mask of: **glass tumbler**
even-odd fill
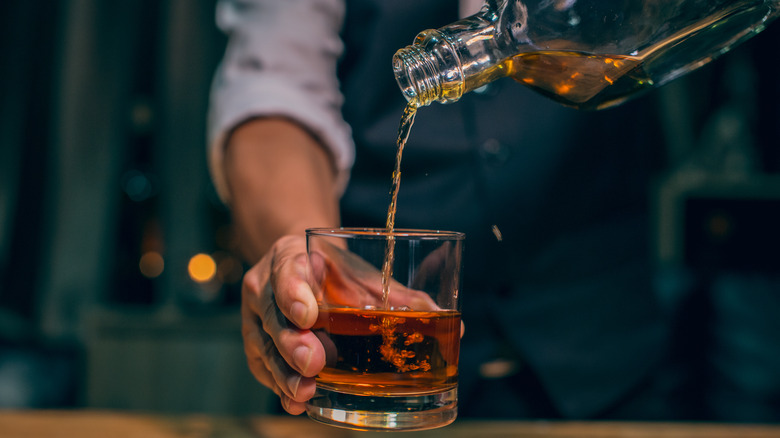
[[[464,234],[456,232],[424,230],[335,228],[307,230],[307,246],[311,267],[311,283],[319,304],[319,315],[313,329],[326,350],[326,365],[316,379],[318,389],[307,405],[307,413],[312,419],[332,425],[362,430],[419,430],[444,426],[454,421],[457,414],[458,361],[461,331],[459,292]]]

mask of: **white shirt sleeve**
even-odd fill
[[[209,167],[217,192],[225,203],[230,201],[222,163],[226,136],[237,125],[254,117],[271,116],[284,116],[299,123],[317,138],[331,153],[338,171],[339,193],[344,191],[354,159],[354,147],[350,128],[341,115],[342,96],[336,74],[337,62],[343,51],[343,44],[339,36],[345,13],[345,6],[343,0],[220,0],[216,7],[217,26],[228,35],[228,43],[224,57],[216,72],[212,87],[208,121]]]

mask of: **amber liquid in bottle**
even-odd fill
[[[567,106],[583,109],[599,109],[619,104],[624,100],[642,90],[653,86],[653,81],[643,72],[641,59],[629,56],[613,55],[597,55],[575,52],[562,52],[534,52],[519,54],[505,62],[505,66],[509,71],[509,76],[546,96]]]
[[[537,51],[518,54],[468,80],[468,87],[477,88],[499,77],[508,76],[549,98],[570,107],[581,109],[601,109],[619,104],[636,93],[654,85],[652,79],[644,73],[642,60],[636,57],[620,55],[599,55],[569,51]]]
[[[736,43],[762,30],[762,19],[771,11],[767,5],[745,7],[744,2],[736,2],[732,6],[712,15],[630,55],[599,54],[570,50],[550,50],[522,52],[508,58],[493,67],[466,79],[466,89],[472,90],[501,77],[507,76],[564,105],[580,109],[601,109],[617,105],[647,89],[663,84],[687,72],[706,64]],[[711,54],[701,48],[710,46],[722,48]],[[564,47],[568,45],[561,41],[555,44]]]

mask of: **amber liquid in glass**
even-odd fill
[[[326,365],[318,376],[318,385],[339,392],[366,395],[412,395],[436,393],[454,388],[457,383],[460,328],[460,313],[455,311],[402,311],[344,308],[322,308],[313,328],[323,342],[326,350]]]

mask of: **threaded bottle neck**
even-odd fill
[[[444,103],[458,101],[464,92],[464,77],[459,57],[455,48],[456,43],[452,41],[448,34],[434,30],[428,30],[419,33],[413,44],[397,51],[393,58],[393,67],[396,79],[403,94],[408,101],[419,106],[425,106],[435,101]]]
[[[405,98],[410,102],[415,103],[419,106],[425,106],[441,98],[442,84],[440,72],[430,53],[417,45],[411,45],[397,51],[393,58],[393,68],[396,80]]]

